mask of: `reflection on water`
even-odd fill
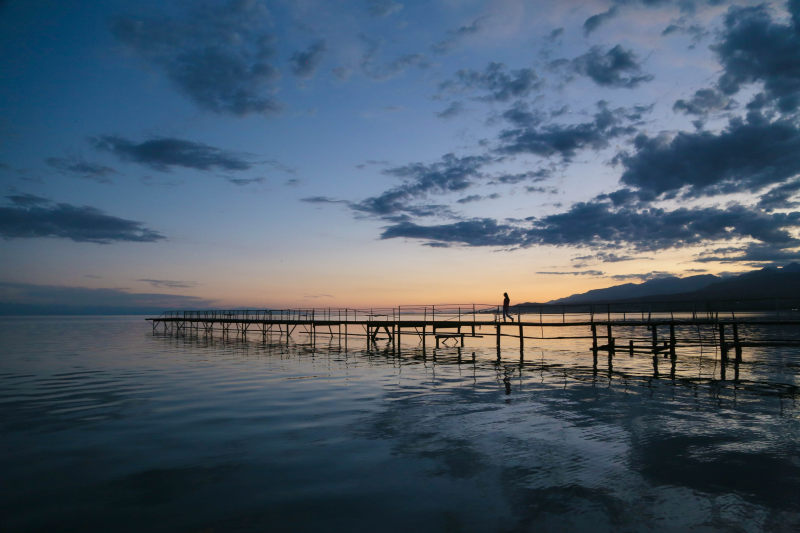
[[[498,362],[492,338],[468,339],[467,346],[423,351],[413,338],[405,337],[399,353],[387,340],[368,347],[365,338],[309,337],[234,339],[154,336],[141,318],[21,318],[0,320],[0,433],[2,437],[0,511],[4,530],[224,531],[413,530],[430,531],[686,531],[797,531],[800,527],[800,454],[797,391],[800,356],[797,349],[747,349],[736,373],[731,361],[722,380],[719,354],[713,344],[672,359],[647,355],[618,353],[610,367],[603,353],[595,366],[586,341],[527,341],[523,355],[510,340]]]

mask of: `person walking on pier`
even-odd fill
[[[508,295],[506,291],[504,294],[503,307],[503,320],[505,323],[506,319],[506,315],[512,322],[514,321],[509,311],[510,300]]]

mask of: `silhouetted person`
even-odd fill
[[[510,314],[509,309],[510,301],[509,297],[507,293],[504,293],[503,308],[503,321],[505,322],[507,316],[513,323],[513,318]]]

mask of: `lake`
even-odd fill
[[[564,531],[800,531],[800,348],[747,348],[735,380],[731,363],[723,380],[716,346],[679,352],[674,370],[665,358],[655,373],[650,355],[618,353],[610,370],[603,354],[595,368],[587,341],[527,340],[521,362],[518,343],[506,338],[498,363],[493,338],[467,339],[466,346],[421,350],[416,340],[405,335],[399,355],[385,339],[368,348],[364,338],[320,335],[313,342],[300,330],[291,337],[251,338],[155,335],[143,317],[120,317],[0,317],[0,523],[3,531]]]

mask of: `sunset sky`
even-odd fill
[[[8,0],[0,4],[0,303],[173,308],[375,306],[426,303],[498,303],[506,290],[515,302],[548,300],[596,288],[668,275],[733,272],[798,261],[800,217],[800,1],[764,3],[720,0],[498,1],[309,0],[204,2]]]

